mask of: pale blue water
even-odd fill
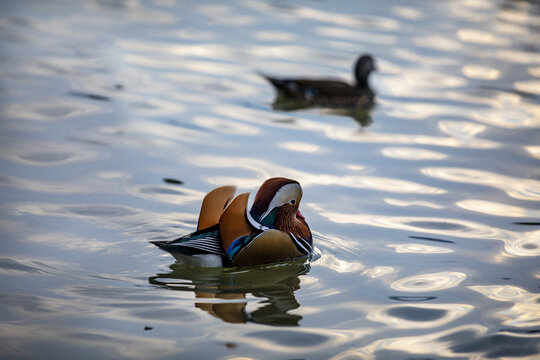
[[[540,352],[540,9],[536,1],[249,1],[229,2],[157,0],[153,1],[1,1],[0,6],[0,207],[1,245],[0,356],[7,359],[180,359],[536,359]],[[290,263],[245,269],[201,269],[176,266],[172,257],[149,244],[150,240],[171,239],[194,230],[202,196],[216,186],[232,184],[251,192],[272,175],[296,178],[305,189],[301,209],[314,233],[318,253],[310,263]],[[351,80],[351,63],[363,51],[375,56],[380,70],[370,79],[379,96],[366,127],[349,117],[320,109],[285,112],[272,111],[273,90],[256,72],[278,75],[329,76]]]

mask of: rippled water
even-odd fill
[[[538,2],[470,0],[450,1],[239,1],[234,3],[163,0],[1,1],[0,21],[0,129],[1,255],[0,356],[11,359],[181,358],[186,359],[347,359],[538,358],[540,351],[540,9]],[[317,253],[310,263],[295,262],[251,268],[199,269],[175,265],[172,257],[149,244],[149,240],[170,239],[194,230],[202,195],[215,186],[233,184],[248,192],[272,175],[297,178],[304,187],[303,211],[314,233]],[[363,121],[322,109],[281,112],[272,110],[273,91],[257,72],[279,75],[333,76],[349,79],[352,61],[363,51],[375,55],[379,70],[371,80],[378,93],[377,105]]]

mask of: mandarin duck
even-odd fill
[[[249,266],[282,261],[309,256],[313,250],[311,230],[299,210],[300,202],[303,194],[301,186],[297,181],[280,177],[267,179],[258,190],[250,210],[247,211],[249,192],[234,196],[236,190],[235,186],[225,186],[214,189],[205,196],[202,203],[196,232],[192,233],[171,241],[152,241],[161,249],[170,252],[180,263],[209,267],[232,266]]]
[[[292,110],[314,106],[334,108],[343,108],[364,109],[372,106],[374,102],[375,94],[369,85],[368,79],[371,72],[376,70],[375,62],[372,56],[368,54],[363,54],[357,60],[354,67],[355,84],[351,85],[342,81],[327,79],[279,79],[262,74],[261,75],[274,86],[277,92],[276,100],[273,105],[275,109],[282,110]]]

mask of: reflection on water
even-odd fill
[[[270,325],[289,326],[298,326],[302,316],[290,312],[300,306],[293,293],[301,287],[299,277],[309,272],[310,264],[295,261],[286,263],[252,268],[225,269],[213,268],[203,271],[199,268],[180,265],[171,266],[171,272],[154,276],[149,278],[149,283],[172,290],[183,291],[194,293],[196,307],[224,321],[232,323],[241,323],[252,322]],[[254,305],[252,299],[247,299],[248,294],[260,300]]]
[[[523,328],[530,327],[536,327],[540,326],[540,318],[539,314],[540,306],[540,293],[531,293],[521,288],[507,285],[503,286],[494,285],[484,286],[479,285],[477,286],[470,286],[469,288],[480,293],[489,298],[497,301],[508,302],[512,302],[513,306],[509,308],[495,312],[495,317],[502,319],[503,324],[514,327],[519,327]]]
[[[96,115],[105,111],[98,106],[84,102],[79,102],[62,99],[50,98],[40,103],[13,103],[6,105],[2,111],[3,116],[13,119],[41,121],[57,121],[68,120],[74,118],[78,118],[89,115]]]
[[[392,158],[408,160],[441,160],[447,158],[445,154],[418,148],[398,147],[386,147],[381,150],[382,154],[388,157]]]
[[[398,357],[404,353],[408,355],[427,356],[434,354],[445,357],[462,357],[473,358],[479,356],[490,358],[517,357],[530,358],[538,353],[538,340],[536,336],[526,336],[506,333],[494,334],[487,334],[487,328],[479,325],[465,325],[446,330],[414,337],[393,337],[377,340],[362,348],[345,351],[337,355],[334,359],[365,358],[373,358],[378,357],[389,358]]]
[[[473,306],[465,304],[418,304],[416,305],[393,305],[382,309],[378,311],[371,311],[368,315],[368,320],[385,323],[392,327],[403,328],[435,328],[456,320],[473,310]]]
[[[145,336],[131,336],[124,333],[104,330],[94,331],[84,328],[74,329],[52,328],[45,329],[31,328],[27,326],[10,324],[3,326],[3,337],[6,342],[3,351],[7,356],[14,357],[37,358],[43,355],[43,349],[47,349],[47,352],[56,352],[62,356],[62,348],[49,345],[55,343],[59,337],[69,341],[72,349],[84,349],[88,351],[95,352],[104,357],[118,357],[136,359],[144,359],[157,356],[170,356],[182,351],[173,340],[153,338],[149,339]],[[22,341],[33,345],[22,347],[18,344]],[[101,349],[96,352],[96,348]]]
[[[506,192],[510,196],[517,199],[536,201],[540,200],[540,181],[530,179],[516,178],[487,171],[474,169],[456,168],[441,168],[425,168],[421,170],[425,175],[446,180],[487,186],[499,189]]]
[[[379,227],[390,229],[396,229],[421,233],[439,234],[445,236],[453,236],[461,238],[470,238],[501,241],[504,245],[504,249],[507,254],[515,256],[537,256],[540,252],[540,237],[538,237],[539,231],[533,231],[522,233],[510,231],[474,222],[456,219],[400,217],[381,216],[365,214],[350,214],[326,212],[323,214],[331,221],[340,224],[345,224],[349,223]],[[425,237],[411,236],[413,238],[427,239]]]
[[[465,209],[490,215],[497,216],[515,217],[524,218],[530,217],[531,218],[540,218],[540,210],[524,208],[516,206],[481,200],[467,199],[469,200],[465,200],[457,202],[456,205]]]
[[[0,266],[1,359],[97,358],[275,359],[284,357],[314,359],[496,358],[535,359],[539,354],[540,160],[540,101],[539,10],[537,1],[469,0],[426,2],[313,1],[295,2],[253,0],[236,2],[160,0],[4,1],[0,13]],[[175,265],[172,257],[149,244],[149,240],[170,240],[195,229],[201,199],[211,187],[234,183],[242,192],[275,175],[298,179],[304,188],[303,212],[313,231],[316,254],[310,263],[296,262],[250,268],[198,269]],[[277,111],[271,107],[275,94],[259,73],[296,77],[323,76],[351,82],[351,60],[361,53],[372,53],[379,69],[369,78],[377,96],[373,109],[319,108]]]
[[[423,253],[436,254],[449,253],[454,251],[451,249],[440,247],[431,246],[418,244],[389,244],[387,246],[395,249],[396,253]]]

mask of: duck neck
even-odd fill
[[[249,213],[251,220],[249,220],[252,225],[253,226],[262,230],[261,226],[264,228],[275,228],[276,214],[277,210],[273,209],[270,213],[266,214],[264,218],[262,220],[261,217],[263,216],[252,209]]]
[[[357,74],[356,79],[356,88],[360,89],[364,89],[369,88],[368,75],[361,74]]]

